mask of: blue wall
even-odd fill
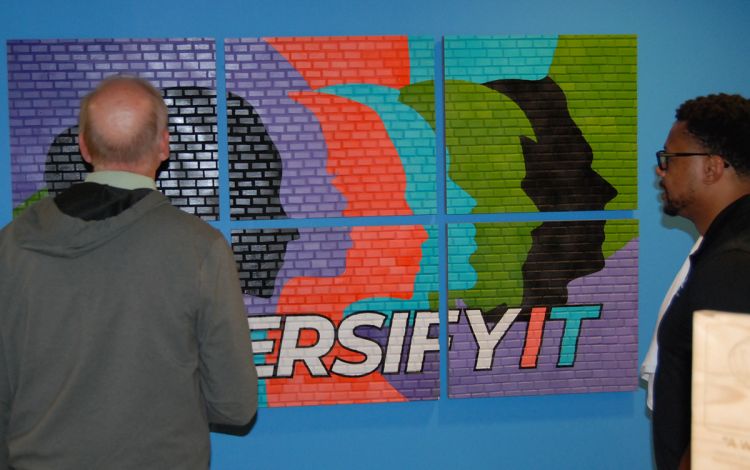
[[[692,242],[693,232],[685,221],[666,219],[659,213],[652,152],[661,148],[677,105],[687,98],[716,91],[738,92],[750,97],[750,61],[746,60],[750,41],[750,2],[739,0],[630,1],[626,2],[539,0],[534,1],[466,0],[450,2],[443,0],[278,0],[263,2],[244,0],[188,0],[112,1],[0,0],[0,201],[0,225],[11,219],[6,47],[6,39],[129,37],[212,37],[399,34],[440,36],[455,34],[637,34],[639,38],[639,208],[632,213],[641,220],[640,318],[640,356],[644,356],[661,298]],[[214,469],[271,468],[617,468],[651,468],[649,422],[644,411],[644,391],[637,392],[440,401],[419,403],[317,407],[261,410],[255,430],[247,437],[214,435]]]

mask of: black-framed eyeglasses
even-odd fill
[[[712,153],[707,153],[685,152],[668,152],[664,150],[656,151],[656,158],[659,169],[663,171],[667,171],[669,158],[674,157],[680,157],[703,156],[708,156],[715,155]],[[729,164],[725,162],[725,167]]]

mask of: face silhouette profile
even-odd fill
[[[162,165],[157,176],[156,185],[176,207],[207,220],[215,220],[218,216],[218,148],[216,132],[216,90],[200,87],[172,87],[163,89],[162,93],[169,110],[170,158]],[[231,215],[239,220],[287,218],[278,196],[282,174],[280,157],[254,110],[244,99],[230,93],[227,97]],[[288,243],[298,237],[297,229],[264,229],[260,230],[237,231],[233,235],[233,245],[243,291],[249,295],[267,297],[272,295],[277,274],[282,264]],[[48,149],[44,172],[44,179],[48,193],[55,196],[73,184],[82,181],[92,168],[82,159],[78,145],[78,128],[73,126],[58,134]],[[263,146],[252,145],[259,141]]]
[[[591,147],[569,114],[565,93],[549,76],[539,80],[500,80],[484,83],[490,88],[509,97],[524,111],[535,133],[536,141],[524,136],[520,137],[527,172],[521,183],[522,188],[540,211],[601,211],[617,194],[616,189],[592,168],[593,154]],[[605,221],[553,221],[543,223],[531,232],[532,244],[522,270],[524,285],[522,307],[530,308],[536,305],[566,305],[568,298],[567,286],[571,280],[600,271],[604,266],[602,247]],[[499,306],[492,314],[501,314],[506,306]]]

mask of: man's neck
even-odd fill
[[[97,183],[128,190],[145,188],[150,189],[156,189],[156,185],[154,180],[144,175],[127,171],[104,170],[100,171],[95,171],[87,176],[85,180],[87,182]]]

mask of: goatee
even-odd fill
[[[673,205],[666,200],[665,199],[662,209],[664,214],[668,215],[669,216],[677,216],[678,214],[678,209]]]

